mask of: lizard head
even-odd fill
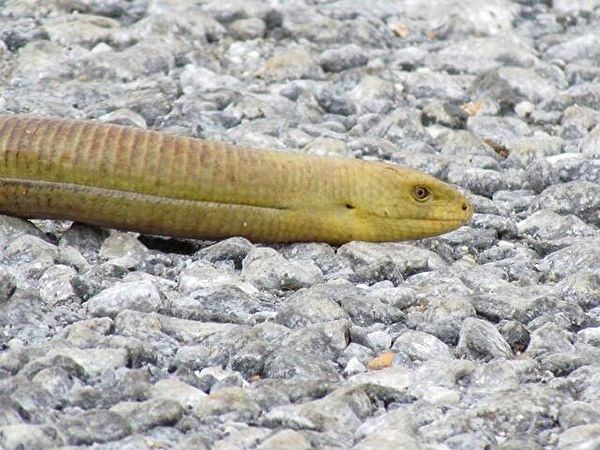
[[[344,205],[349,215],[355,220],[351,222],[354,232],[353,239],[363,240],[394,241],[423,238],[442,234],[458,228],[470,220],[474,209],[467,198],[451,186],[427,174],[411,169],[384,163],[367,163],[370,167],[367,175],[356,181],[356,186]]]

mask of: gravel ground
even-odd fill
[[[7,450],[60,448],[133,449],[484,449],[600,449],[600,0],[336,0],[196,0],[0,0],[0,110],[90,118],[260,147],[397,162],[418,168],[461,187],[472,198],[476,213],[470,225],[442,237],[407,243],[374,244],[354,242],[337,248],[318,243],[271,246],[236,238],[215,242],[181,241],[97,229],[81,225],[0,217],[0,447]]]

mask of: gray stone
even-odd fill
[[[237,287],[231,286],[221,286],[223,287],[208,288],[195,291],[185,297],[174,299],[170,305],[171,315],[185,319],[189,319],[201,321],[239,323],[249,323],[253,321],[253,314],[262,311],[270,310],[259,299],[249,295]]]
[[[423,109],[422,121],[425,126],[429,126],[433,124],[438,124],[446,127],[458,129],[465,127],[468,115],[464,110],[450,103],[444,103],[437,101],[432,101],[426,105]]]
[[[504,321],[501,321],[497,329],[509,345],[513,353],[516,354],[524,352],[530,341],[530,332],[524,325],[517,321],[513,320],[508,320]]]
[[[111,407],[109,411],[115,412],[121,416],[127,421],[134,432],[142,432],[155,427],[162,426],[173,426],[180,420],[183,414],[183,408],[177,401],[160,397],[141,402],[121,402]]]
[[[506,80],[509,85],[517,95],[526,99],[534,103],[538,103],[558,95],[558,90],[554,83],[535,71],[528,68],[514,67],[499,67],[498,74],[502,79]],[[563,88],[567,86],[559,86]]]
[[[422,70],[403,74],[402,81],[405,88],[406,92],[420,98],[434,98],[454,102],[465,100],[467,83],[461,77],[437,72],[433,72],[423,68]]]
[[[600,87],[598,83],[590,82],[584,82],[568,88],[564,93],[566,99],[572,104],[590,108],[596,110],[596,111],[600,109]]]
[[[539,194],[548,187],[558,183],[559,181],[559,173],[547,160],[540,158],[536,158],[527,166],[526,178],[530,189]]]
[[[8,300],[15,291],[17,287],[17,283],[15,278],[11,271],[4,266],[0,266],[0,304]]]
[[[76,348],[62,348],[58,347],[51,350],[38,358],[34,359],[23,367],[24,373],[36,373],[43,368],[52,367],[58,361],[65,361],[69,364],[74,366],[83,376],[97,376],[107,371],[113,371],[121,367],[125,367],[128,362],[128,353],[125,349],[97,348],[78,349]]]
[[[592,271],[596,271],[600,264],[600,247],[594,239],[589,242],[584,241],[569,246],[550,254],[540,261],[538,265],[538,269],[545,273],[547,277],[560,280],[580,271],[580,267],[588,267]]]
[[[600,413],[598,409],[599,403],[598,401],[589,402],[575,401],[571,403],[563,405],[559,413],[559,421],[562,429],[567,429],[583,425],[594,424],[600,422]]]
[[[404,244],[391,243],[381,244],[362,242],[351,242],[342,246],[338,250],[338,255],[348,262],[356,274],[357,281],[372,284],[378,281],[387,280],[391,281],[395,284],[402,280],[403,275],[444,265],[439,257],[432,252]]]
[[[103,242],[100,251],[100,257],[105,259],[116,265],[118,265],[130,270],[143,268],[146,258],[148,254],[148,250],[134,235],[126,233],[113,233]]]
[[[69,392],[82,387],[83,383],[77,377],[82,375],[78,372],[75,367],[70,367],[64,368],[59,366],[57,367],[51,367],[39,370],[32,379],[33,382],[42,386],[54,397],[63,398],[68,396]],[[64,364],[65,366],[70,364]]]
[[[15,266],[15,276],[20,277],[38,279],[43,273],[47,269],[53,264],[58,254],[58,250],[56,246],[45,241],[33,235],[25,235],[18,237],[7,246],[0,257],[0,263]]]
[[[578,105],[574,105],[568,107],[564,112],[561,120],[562,130],[561,130],[563,138],[568,139],[574,139],[584,137],[596,126],[597,120],[596,118],[597,112],[590,108]]]
[[[471,374],[471,385],[475,392],[484,395],[517,389],[521,384],[530,383],[540,376],[540,367],[533,359],[527,358],[509,360],[495,360],[476,367]]]
[[[60,446],[65,444],[55,429],[48,426],[28,424],[13,424],[0,426],[0,444],[3,449],[10,450],[28,449],[35,450],[40,450],[56,446]]]
[[[529,288],[516,289],[509,284],[505,283],[501,294],[497,292],[490,292],[475,294],[470,299],[474,307],[478,314],[493,320],[498,320],[502,319],[509,320],[513,319],[523,323],[527,323],[533,319],[551,311],[557,306],[558,302],[555,293],[547,289]]]
[[[251,283],[259,289],[268,289],[295,290],[317,284],[323,281],[323,276],[321,270],[311,261],[305,261],[304,263],[288,261],[278,252],[270,248],[255,248],[243,259],[242,270],[242,277]]]
[[[118,30],[119,26],[119,22],[113,19],[106,17],[84,14],[72,14],[68,15],[62,15],[45,21],[45,28],[51,41],[67,46],[78,45],[86,47],[90,49],[100,42],[114,43],[113,38]]]
[[[340,305],[350,318],[354,324],[361,326],[369,326],[377,323],[386,325],[405,321],[404,313],[395,307],[380,301],[376,298],[367,296],[364,292],[359,291],[354,295],[345,296],[340,299]]]
[[[200,259],[213,263],[215,263],[231,261],[236,269],[241,269],[241,265],[243,260],[253,247],[252,243],[245,238],[235,237],[220,241],[208,247],[203,248],[196,253],[196,256]],[[185,290],[189,291],[189,288]]]
[[[487,214],[475,214],[472,219],[470,225],[475,228],[488,229],[495,231],[498,237],[507,238],[514,237],[517,233],[517,226],[511,219],[495,215]]]
[[[77,296],[71,282],[75,277],[77,273],[73,268],[58,264],[48,268],[40,278],[40,295],[46,303],[53,306],[66,303],[70,300],[77,300]]]
[[[127,420],[115,412],[104,410],[93,410],[91,411],[70,411],[64,414],[60,419],[59,423],[61,431],[67,436],[68,442],[72,445],[90,445],[96,443],[102,443],[117,440],[129,435],[132,433],[132,429]]]
[[[532,384],[527,384],[511,389],[503,390],[484,397],[476,401],[469,410],[468,416],[481,418],[482,422],[479,426],[487,428],[501,430],[509,435],[515,435],[526,426],[530,433],[539,433],[543,428],[552,427],[551,423],[557,420],[560,407],[569,400],[566,394],[554,389]]]
[[[114,51],[110,46],[89,53],[87,69],[88,73],[105,78],[117,78],[126,81],[133,81],[141,77],[156,73],[159,74],[168,72],[175,67],[175,57],[166,44],[156,37],[147,40],[143,40],[121,51]]]
[[[573,181],[552,186],[543,191],[536,200],[534,206],[535,209],[549,209],[559,214],[571,214],[577,216],[585,222],[596,226],[600,224],[600,184],[583,181]]]
[[[360,439],[352,448],[356,450],[367,450],[375,448],[383,450],[391,450],[399,448],[412,449],[410,450],[419,448],[418,440],[410,420],[407,416],[405,412],[399,409],[389,411],[382,415],[370,419],[359,427],[357,431],[357,438]]]
[[[581,342],[595,346],[600,348],[600,327],[596,327],[592,328],[586,328],[577,332],[577,340]]]
[[[223,369],[220,367],[205,367],[197,375],[197,385],[204,391],[216,392],[218,390],[230,387],[246,387],[246,383],[239,373]]]
[[[505,215],[522,212],[531,208],[536,198],[533,192],[528,190],[512,190],[510,191],[497,191],[492,197],[495,203],[500,207],[502,211],[505,211]]]
[[[392,82],[373,76],[364,76],[361,80],[352,90],[350,94],[357,106],[358,112],[367,112],[379,114],[384,113],[392,109],[399,93],[397,89]]]
[[[319,62],[322,68],[327,72],[339,72],[356,67],[367,65],[368,58],[363,49],[358,46],[353,44],[349,44],[341,47],[329,49],[322,53],[319,58]]]
[[[428,65],[436,70],[441,69],[472,73],[477,75],[489,70],[502,66],[506,60],[519,67],[529,67],[534,65],[537,59],[532,49],[527,45],[519,40],[519,36],[500,33],[496,35],[472,37],[451,43],[427,59]]]
[[[235,21],[228,25],[229,34],[235,39],[240,40],[247,40],[261,38],[266,33],[266,25],[264,21],[259,18],[248,18],[246,19],[240,19]]]
[[[532,238],[539,241],[556,241],[566,238],[589,237],[593,237],[598,235],[598,231],[592,226],[587,224],[577,217],[572,215],[561,215],[549,209],[540,209],[528,217],[517,224],[518,235]]]
[[[503,337],[493,325],[488,322],[474,318],[466,318],[462,325],[457,346],[457,352],[461,355],[469,358],[487,361],[494,359],[507,359],[512,357],[512,352],[510,347]]]
[[[348,343],[348,333],[349,323],[345,321],[336,321],[303,328],[290,333],[281,341],[281,345],[286,348],[297,351],[316,358],[317,354],[322,360],[335,360],[341,351],[345,350]]]
[[[292,48],[283,49],[277,52],[270,58],[266,62],[260,72],[262,76],[268,79],[278,80],[303,79],[319,79],[323,77],[323,72],[320,66],[308,51],[300,47],[290,47]]]
[[[152,388],[152,397],[176,401],[186,410],[193,410],[200,407],[207,395],[201,390],[175,378],[168,378],[157,381]]]
[[[562,450],[591,450],[598,447],[600,444],[600,424],[589,424],[587,425],[582,425],[573,427],[561,433],[558,438],[558,448]]]
[[[369,415],[374,408],[366,392],[362,389],[340,388],[323,398],[297,405],[285,405],[276,407],[264,415],[262,423],[268,426],[274,426],[278,425],[287,428],[325,431],[335,429],[344,438],[352,435],[352,430],[359,425],[360,419]]]
[[[581,152],[584,157],[591,159],[600,159],[600,125],[596,125],[591,131],[591,132],[582,139],[580,144]]]
[[[235,426],[230,428],[230,432],[225,434],[223,438],[214,443],[213,448],[221,448],[225,449],[230,448],[232,449],[237,448],[250,448],[271,434],[272,434],[272,430],[267,428],[240,424],[236,424]]]
[[[308,289],[301,289],[290,297],[283,305],[280,309],[275,319],[277,322],[290,328],[297,328],[311,324],[341,319],[349,319],[348,313],[336,303],[343,297],[359,295],[355,287],[345,283],[332,283],[318,285]]]
[[[321,359],[316,359],[314,354],[309,355],[295,350],[287,349],[283,347],[271,353],[264,363],[264,367],[262,375],[268,378],[280,379],[323,380],[338,380],[340,376],[332,363]]]
[[[262,442],[255,448],[258,450],[309,450],[313,448],[310,442],[306,436],[300,432],[287,429],[283,430],[277,431]]]
[[[495,192],[507,189],[508,183],[505,176],[500,172],[492,170],[472,168],[464,170],[453,170],[448,175],[448,181],[467,189],[473,193],[491,198]]]
[[[498,145],[510,148],[511,140],[530,135],[531,131],[527,124],[519,119],[512,117],[473,116],[468,119],[468,129],[482,140],[491,142]]]
[[[546,50],[548,56],[551,58],[561,59],[568,62],[583,59],[594,59],[600,57],[600,39],[596,33],[591,33],[578,36],[551,47]]]
[[[475,309],[469,299],[458,295],[453,295],[444,298],[440,297],[431,299],[423,309],[423,305],[417,305],[408,312],[407,321],[409,326],[430,334],[438,338],[443,342],[450,345],[454,344],[458,341],[459,331],[463,320],[476,315]]]
[[[229,387],[212,392],[193,410],[193,414],[200,418],[205,419],[212,417],[219,417],[234,421],[252,421],[256,420],[261,412],[261,408],[251,397],[247,391],[239,387]]]
[[[572,338],[570,334],[564,330],[560,329],[556,324],[549,322],[537,329],[532,331],[530,341],[526,352],[528,355],[533,357],[540,356],[546,353],[568,352],[572,352],[576,349],[571,342]]]
[[[251,284],[241,280],[238,273],[226,267],[221,268],[209,263],[202,261],[195,261],[190,263],[180,272],[178,282],[178,289],[183,295],[188,295],[196,291],[205,290],[217,287],[221,287],[225,288],[232,287],[238,288],[248,295],[254,295],[259,291]]]
[[[407,330],[396,339],[392,347],[392,350],[406,353],[412,360],[423,361],[430,359],[451,359],[452,357],[448,346],[436,337],[426,333],[418,331]]]
[[[106,316],[114,318],[122,311],[127,310],[133,310],[141,312],[155,312],[166,306],[166,301],[163,295],[153,283],[149,281],[135,281],[131,282],[125,282],[106,289],[89,299],[86,303],[86,307],[91,314],[97,317]]]
[[[316,100],[320,107],[327,113],[345,116],[349,116],[356,113],[356,107],[343,92],[332,89],[328,87],[325,87],[318,90],[315,95]]]
[[[594,272],[578,271],[571,275],[567,276],[556,285],[563,299],[568,302],[572,303],[576,303],[585,309],[588,309],[600,306],[600,274]]]
[[[134,111],[125,108],[121,108],[104,115],[98,119],[104,122],[127,126],[133,126],[145,129],[147,128],[147,124],[144,118],[139,114]],[[119,247],[118,245],[114,247],[115,251]],[[131,250],[135,251],[135,248],[131,248]],[[107,244],[106,240],[103,244]],[[109,255],[105,257],[112,257]],[[141,248],[143,249],[143,245]]]

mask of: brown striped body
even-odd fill
[[[0,213],[32,218],[68,219],[101,226],[156,234],[205,239],[216,239],[239,235],[263,242],[324,241],[336,244],[352,240],[389,241],[418,238],[442,233],[458,227],[471,217],[471,207],[461,194],[438,180],[416,171],[386,164],[353,160],[307,156],[267,150],[248,150],[226,144],[89,121],[37,118],[25,116],[1,116],[0,121]],[[410,203],[411,192],[421,184],[432,192],[431,201]]]

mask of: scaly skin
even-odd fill
[[[301,155],[267,150],[249,150],[222,143],[171,135],[129,127],[85,121],[25,116],[0,116],[0,213],[29,218],[68,219],[99,226],[154,234],[203,239],[218,239],[233,236],[244,236],[254,241],[269,242],[320,241],[339,244],[353,240],[381,242],[422,238],[448,232],[466,223],[472,216],[472,205],[457,191],[441,181],[417,171],[384,163]],[[429,198],[419,201],[414,197],[429,191]]]

